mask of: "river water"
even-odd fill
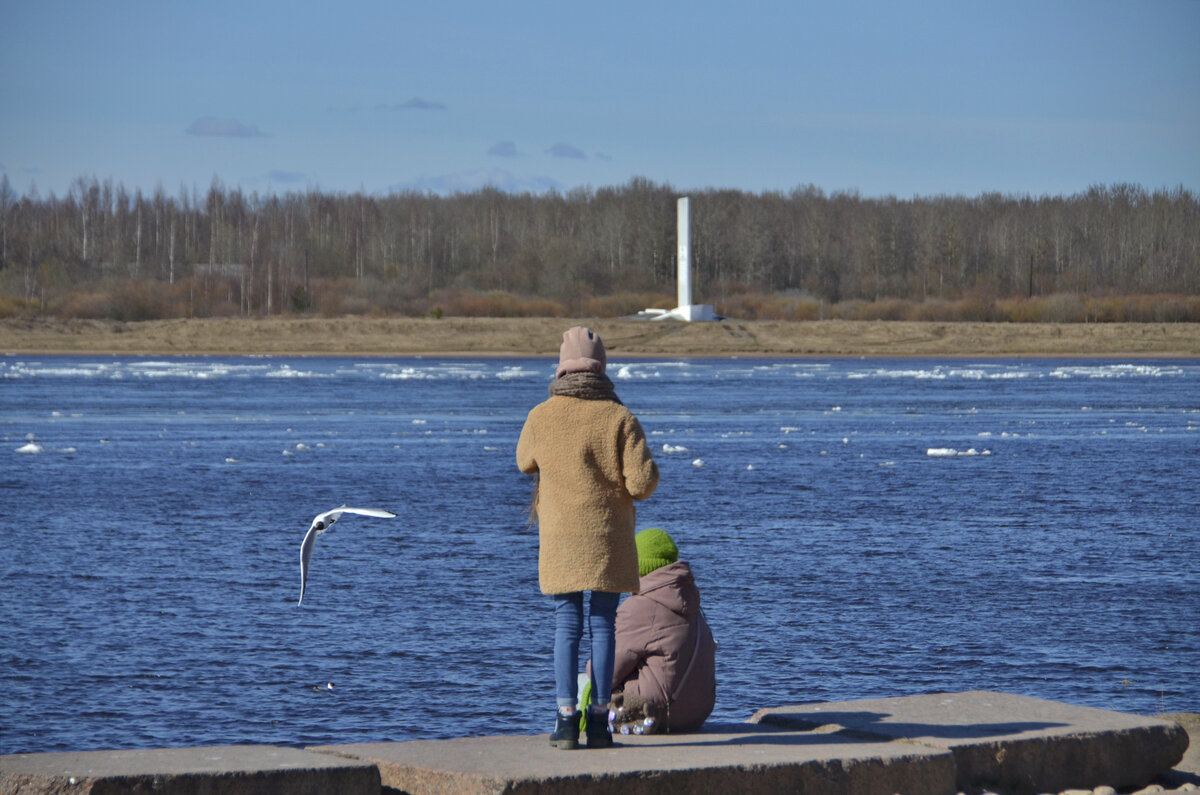
[[[523,522],[531,484],[514,466],[515,443],[527,410],[545,397],[554,362],[544,359],[173,358],[0,356],[0,502],[5,506],[0,567],[0,753],[236,743],[316,744],[549,731],[553,708],[551,607],[536,585],[537,534]],[[712,720],[741,721],[762,706],[986,688],[1141,714],[1200,710],[1200,360],[638,360],[609,363],[621,399],[641,418],[663,475],[658,492],[639,507],[639,525],[667,528],[694,569],[719,646],[718,703]],[[395,520],[347,515],[318,542],[304,605],[298,608],[300,542],[314,514],[344,504],[391,509]]]

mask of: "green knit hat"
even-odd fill
[[[639,576],[644,576],[657,569],[678,561],[678,548],[667,532],[658,528],[648,528],[637,533],[635,538],[638,552]]]

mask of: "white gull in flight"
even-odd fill
[[[343,513],[349,513],[384,518],[395,518],[396,514],[386,510],[371,508],[357,508],[344,506],[322,513],[315,517],[303,540],[301,548],[301,590],[298,605],[302,604],[312,553],[318,536],[330,529]]]

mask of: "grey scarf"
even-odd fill
[[[563,396],[589,400],[604,400],[621,404],[620,400],[616,394],[614,384],[606,375],[589,371],[564,374],[550,383],[549,392],[550,396]]]

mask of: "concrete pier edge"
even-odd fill
[[[949,795],[959,792],[1041,793],[1104,786],[1129,789],[1160,781],[1185,788],[1200,783],[1200,748],[1189,748],[1189,732],[1200,733],[1200,715],[1179,716],[1188,724],[995,692],[973,691],[790,706],[760,710],[744,724],[713,724],[697,734],[618,736],[615,749],[566,752],[550,748],[544,735],[315,746],[303,749],[263,745],[0,755],[0,794],[153,792],[174,795],[277,793],[353,795],[385,793],[548,793],[737,792],[901,793]]]

